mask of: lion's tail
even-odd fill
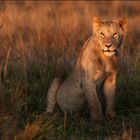
[[[61,78],[55,78],[51,84],[51,85],[48,91],[47,98],[47,110],[45,110],[49,113],[53,113],[54,111],[55,106],[57,102],[57,98],[56,100],[57,96],[57,92],[59,88],[60,84],[61,86],[62,80]]]

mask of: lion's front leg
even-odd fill
[[[96,87],[92,79],[85,80],[86,82],[84,84],[84,90],[87,101],[89,106],[91,118],[92,119],[96,121],[103,121],[104,117],[103,119],[102,107],[97,95],[96,91]]]
[[[116,75],[114,74],[115,75],[111,75],[108,77],[107,78],[104,82],[103,89],[104,87],[104,93],[106,101],[106,117],[109,118],[114,118],[116,115],[116,113],[114,109],[115,99],[115,93],[116,79]]]

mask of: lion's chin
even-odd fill
[[[114,54],[115,56],[115,51],[104,51],[104,54],[109,57],[113,56]]]

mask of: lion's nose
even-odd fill
[[[111,44],[106,44],[105,46],[108,48],[109,48],[113,45]]]

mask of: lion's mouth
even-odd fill
[[[115,52],[115,50],[103,50],[103,52]]]
[[[115,50],[103,50],[103,53],[107,56],[111,56],[115,55]]]

